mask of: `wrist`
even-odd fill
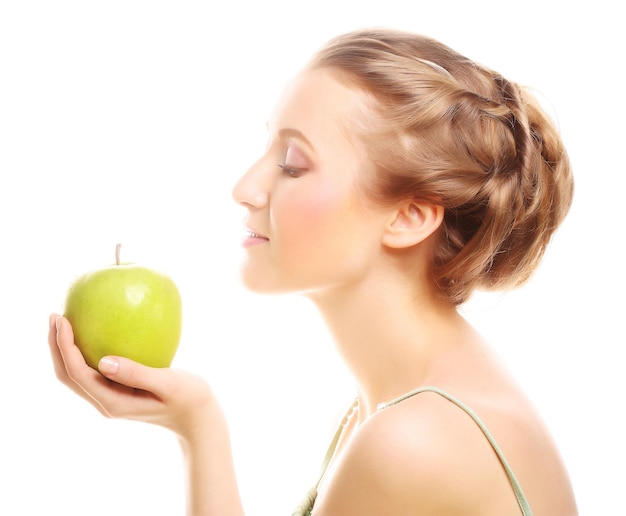
[[[195,516],[242,516],[243,510],[237,484],[231,448],[230,437],[226,420],[220,407],[215,400],[202,407],[196,407],[194,421],[186,427],[185,432],[179,433],[178,437],[183,455],[188,487],[187,500],[187,514]]]

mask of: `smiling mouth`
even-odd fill
[[[246,234],[247,238],[255,239],[268,240],[269,240],[269,238],[263,235],[261,235],[249,230],[246,230]]]

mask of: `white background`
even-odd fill
[[[0,349],[0,514],[21,515],[56,513],[67,515],[182,515],[183,485],[177,443],[165,430],[143,424],[106,420],[54,379],[46,345],[48,313],[62,310],[66,287],[77,274],[112,262],[115,243],[123,242],[124,258],[167,270],[180,286],[185,304],[185,333],[174,365],[205,376],[219,393],[229,416],[242,491],[249,515],[287,515],[313,480],[337,416],[352,397],[352,387],[313,308],[299,297],[258,297],[242,290],[237,274],[243,213],[230,199],[230,187],[265,147],[265,120],[285,82],[329,37],[357,27],[382,25],[425,33],[520,82],[534,86],[557,118],[574,163],[577,187],[574,207],[530,285],[514,293],[477,297],[464,312],[491,339],[547,419],[569,468],[582,515],[616,514],[622,510],[625,451],[623,348],[624,274],[623,229],[624,162],[623,33],[616,5],[610,2],[489,1],[455,2],[378,1],[260,2],[73,1],[7,0],[0,5]]]

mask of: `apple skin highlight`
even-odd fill
[[[122,356],[152,367],[169,367],[177,350],[182,330],[182,304],[180,294],[175,284],[168,276],[147,268],[133,264],[123,264],[108,267],[81,275],[69,288],[66,299],[64,315],[72,325],[76,342],[88,365],[96,369],[101,358],[108,355]]]

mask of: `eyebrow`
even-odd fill
[[[288,128],[283,128],[278,131],[278,135],[282,138],[286,139],[287,138],[295,138],[301,141],[307,145],[312,151],[316,150],[312,144],[300,130],[293,128],[286,127]]]

